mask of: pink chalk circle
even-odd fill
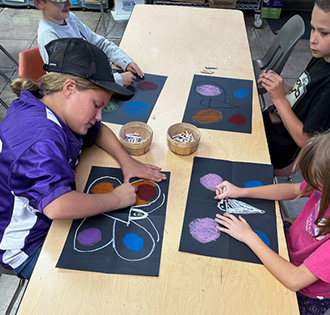
[[[201,95],[206,96],[216,96],[221,94],[222,92],[222,90],[218,87],[214,85],[208,84],[204,84],[196,87],[196,92]]]
[[[215,192],[216,190],[216,186],[223,182],[223,181],[222,177],[217,174],[213,173],[209,173],[201,177],[200,180],[201,185],[207,189]]]
[[[90,228],[84,230],[78,234],[77,239],[80,244],[86,246],[92,246],[101,241],[102,236],[100,230],[96,228]]]
[[[189,231],[192,237],[198,241],[199,242],[205,244],[214,241],[220,237],[220,232],[217,228],[218,224],[215,221],[215,220],[207,217],[205,218],[198,218],[192,221],[189,225]]]

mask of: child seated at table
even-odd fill
[[[330,0],[316,0],[312,13],[311,22],[310,47],[313,56],[306,69],[300,76],[293,88],[284,83],[282,77],[273,71],[268,71],[261,74],[258,81],[268,92],[273,102],[273,106],[263,112],[263,117],[267,139],[270,151],[271,161],[275,169],[282,169],[292,164],[299,151],[314,134],[320,132],[324,132],[330,128],[330,109],[329,105],[330,95]]]
[[[250,188],[239,188],[226,181],[217,186],[215,199],[234,198],[259,198],[273,200],[284,200],[293,199],[305,196],[309,198],[298,218],[290,220],[293,224],[288,221],[284,221],[290,260],[289,262],[276,253],[261,240],[242,216],[237,217],[227,213],[223,215],[217,214],[215,221],[219,223],[218,229],[222,232],[226,233],[249,246],[271,273],[288,288],[297,292],[298,300],[301,314],[323,314],[330,306],[330,183],[330,131],[312,137],[301,150],[297,158],[296,164],[299,168],[305,181],[298,183],[277,184]]]
[[[87,26],[81,22],[75,14],[69,11],[71,4],[71,0],[33,0],[35,7],[43,11],[43,19],[40,20],[38,30],[38,46],[44,62],[48,64],[48,56],[45,47],[46,44],[55,39],[73,37],[82,38],[97,46],[105,52],[108,57],[110,62],[127,72],[120,73],[114,73],[115,81],[122,86],[128,87],[133,84],[136,78],[134,74],[136,74],[143,79],[144,74],[138,65],[120,48],[112,42],[94,32]]]
[[[13,91],[20,97],[11,104],[4,120],[0,123],[0,253],[1,263],[5,268],[13,269],[19,277],[29,279],[44,241],[53,219],[72,219],[85,217],[130,206],[136,202],[136,189],[128,182],[131,177],[147,178],[158,182],[166,178],[157,166],[144,164],[130,157],[111,130],[101,123],[102,110],[114,94],[120,99],[130,99],[133,95],[129,90],[115,83],[106,54],[96,46],[82,39],[74,38],[66,38],[52,41],[45,46],[49,56],[49,62],[44,68],[49,72],[42,77],[40,85],[28,79],[16,79],[12,84]],[[92,195],[75,191],[75,170],[83,145],[88,146],[94,143],[115,158],[120,164],[124,177],[124,183],[109,193]]]

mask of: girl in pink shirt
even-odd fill
[[[330,132],[326,132],[312,138],[302,149],[297,158],[296,167],[300,170],[305,181],[299,184],[294,183],[270,185],[250,188],[239,188],[226,181],[217,186],[215,199],[234,198],[258,198],[274,200],[287,200],[307,196],[309,199],[297,219],[284,219],[293,222],[289,228],[286,236],[290,258],[289,262],[269,248],[251,228],[245,219],[241,216],[236,217],[227,213],[223,215],[217,214],[215,219],[219,224],[218,229],[223,232],[248,245],[263,263],[268,270],[289,289],[297,292],[301,314],[323,314],[330,306],[330,203]]]

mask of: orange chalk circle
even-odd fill
[[[197,122],[198,123],[205,124],[217,122],[221,120],[222,120],[223,116],[221,111],[216,110],[212,109],[206,109],[204,110],[198,111],[196,115],[192,117],[193,121]]]
[[[93,186],[90,191],[93,194],[109,193],[110,192],[113,190],[113,184],[108,182],[102,182]]]

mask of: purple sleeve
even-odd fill
[[[29,204],[36,209],[42,212],[44,207],[52,201],[65,193],[75,189],[75,182],[74,171],[70,165],[63,145],[51,139],[47,139],[37,142],[21,155],[12,168],[11,181],[10,186],[15,195],[25,197],[29,200]]]

